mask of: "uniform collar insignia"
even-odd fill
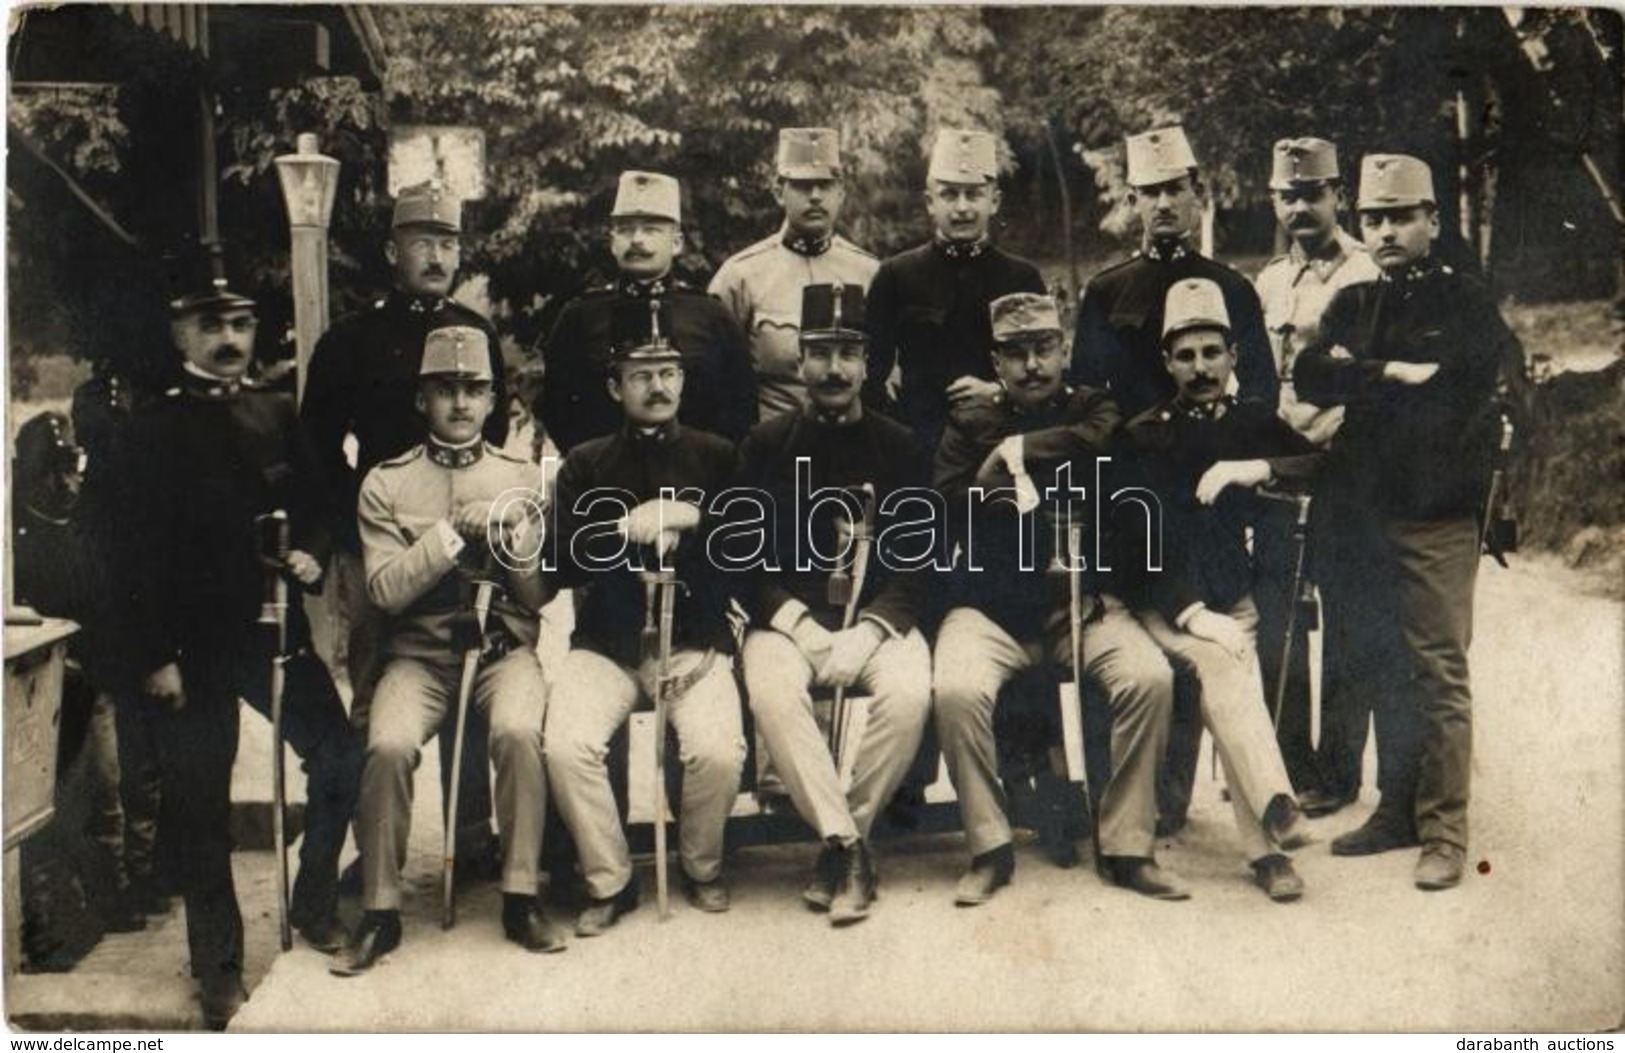
[[[229,380],[206,374],[185,363],[181,377],[181,387],[170,390],[177,394],[183,393],[194,398],[213,401],[222,401],[236,398],[242,389],[244,383],[239,379]]]
[[[447,300],[443,297],[433,294],[416,294],[407,292],[403,290],[396,290],[394,298],[398,304],[411,314],[436,314],[446,306]]]
[[[1187,403],[1179,399],[1174,401],[1174,409],[1182,415],[1190,419],[1202,421],[1212,421],[1221,419],[1235,402],[1231,396],[1227,395],[1219,400],[1207,403]]]
[[[1402,271],[1396,274],[1386,270],[1381,271],[1381,280],[1404,285],[1420,282],[1439,272],[1449,272],[1450,268],[1441,266],[1433,257],[1428,256],[1411,264]]]
[[[646,299],[666,295],[670,288],[670,281],[665,276],[648,281],[642,281],[630,278],[622,278],[618,283],[618,289],[623,295],[637,299]]]
[[[439,466],[450,469],[459,469],[472,465],[482,458],[484,450],[484,442],[480,438],[461,446],[454,446],[441,442],[431,435],[426,442],[427,455],[430,461]]]
[[[679,425],[675,419],[653,427],[635,427],[629,423],[623,427],[627,435],[636,443],[651,443],[657,445],[666,445],[675,440],[679,433]]]
[[[1160,262],[1171,262],[1183,259],[1194,253],[1185,239],[1177,239],[1170,241],[1152,241],[1145,247],[1143,255],[1147,258]]]
[[[782,239],[782,244],[792,252],[805,257],[819,257],[828,251],[832,244],[832,237],[828,235],[819,238],[815,238],[804,235],[795,235],[786,231]]]
[[[950,241],[939,237],[935,242],[937,248],[946,259],[953,261],[963,261],[976,259],[985,254],[990,247],[990,240],[985,237],[974,242],[968,243]]]

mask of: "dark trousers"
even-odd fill
[[[231,773],[238,743],[240,697],[261,713],[269,715],[269,649],[255,632],[246,632],[231,639],[204,641],[188,646],[180,667],[187,703],[177,711],[160,710],[154,719],[161,783],[161,841],[168,867],[185,899],[191,967],[194,977],[242,970],[242,924],[231,875],[229,826]],[[298,874],[292,894],[291,915],[297,925],[313,920],[332,910],[336,899],[337,864],[358,792],[363,753],[325,666],[306,649],[287,661],[283,715],[284,739],[302,762],[307,776],[308,806]]]

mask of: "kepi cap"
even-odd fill
[[[676,179],[664,174],[636,171],[626,171],[621,174],[616,197],[610,218],[641,216],[668,220],[675,223],[681,223],[680,186]]]
[[[1286,190],[1298,186],[1320,184],[1340,179],[1340,175],[1335,145],[1327,140],[1311,137],[1279,139],[1272,149],[1272,169],[1269,185],[1270,190]]]
[[[1131,187],[1154,186],[1187,176],[1198,164],[1182,126],[1172,125],[1126,137],[1125,141],[1126,153],[1126,180]]]
[[[172,315],[178,316],[206,308],[225,309],[255,307],[254,299],[231,289],[235,279],[240,277],[224,246],[219,243],[212,243],[206,246],[186,248],[166,256],[164,261],[171,290],[168,306]]]
[[[1043,294],[1024,292],[1016,292],[994,299],[989,305],[993,338],[996,343],[1012,342],[1062,333],[1058,309],[1053,297]]]
[[[927,175],[927,180],[961,184],[968,183],[977,184],[996,180],[998,175],[997,142],[994,136],[986,132],[943,128],[939,131],[934,143]]]
[[[614,304],[611,320],[612,340],[609,361],[611,367],[626,363],[680,361],[682,356],[667,335],[671,330],[671,313],[669,307],[661,298],[655,297],[647,300],[621,299]]]
[[[839,132],[828,128],[786,128],[779,131],[777,158],[777,175],[785,179],[804,180],[835,179],[841,176]]]
[[[1362,160],[1359,192],[1356,208],[1360,210],[1408,207],[1424,204],[1436,204],[1431,168],[1426,163],[1412,156],[1395,154],[1368,154]]]
[[[431,330],[425,337],[424,351],[419,376],[442,375],[455,375],[478,380],[493,380],[488,339],[484,330],[470,326],[449,326]]]
[[[802,342],[867,340],[864,290],[860,285],[836,282],[808,285],[803,288],[800,321],[800,338]]]
[[[1217,328],[1229,333],[1231,326],[1222,291],[1216,283],[1208,279],[1192,278],[1179,281],[1170,287],[1166,295],[1162,336],[1164,346],[1171,337],[1181,332],[1197,328]]]
[[[461,201],[444,188],[437,179],[402,188],[395,201],[391,226],[392,230],[410,227],[423,227],[453,233],[461,233]]]

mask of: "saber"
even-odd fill
[[[1516,552],[1518,547],[1517,524],[1511,513],[1505,478],[1506,467],[1514,437],[1515,429],[1511,420],[1504,413],[1501,418],[1501,435],[1486,500],[1481,533],[1481,548],[1504,568],[1508,566],[1505,554]]]
[[[1083,589],[1080,570],[1083,549],[1082,526],[1068,509],[1066,516],[1066,564],[1064,568],[1069,583],[1069,624],[1072,679],[1059,685],[1063,750],[1068,779],[1079,785],[1090,827],[1092,844],[1097,862],[1101,858],[1097,817],[1092,799],[1088,775],[1083,725],[1084,678],[1085,674]]]
[[[276,892],[278,909],[280,946],[283,951],[291,950],[290,881],[285,823],[286,796],[283,715],[286,681],[288,592],[284,572],[290,549],[289,522],[285,511],[278,510],[255,517],[259,535],[261,559],[265,569],[265,593],[259,623],[268,629],[273,645],[270,670],[269,709],[272,734],[272,813],[273,845],[276,861]]]
[[[644,577],[646,596],[653,596],[658,601],[658,661],[654,697],[654,828],[657,906],[659,918],[663,921],[670,917],[666,816],[667,812],[665,751],[669,713],[675,679],[671,669],[677,584],[675,569],[667,566],[665,556],[676,545],[676,534],[665,532],[656,546],[657,570]]]
[[[1256,492],[1263,499],[1293,503],[1296,511],[1292,531],[1294,551],[1291,590],[1280,663],[1274,692],[1272,718],[1274,729],[1278,733],[1289,678],[1294,638],[1298,629],[1300,609],[1306,612],[1304,627],[1306,631],[1316,628],[1317,620],[1313,584],[1306,574],[1306,557],[1309,519],[1312,503],[1312,496],[1305,493],[1287,494],[1260,489]]]
[[[485,629],[497,584],[490,550],[487,546],[481,565],[475,573],[470,636],[463,650],[457,705],[451,772],[444,825],[442,891],[442,924],[445,929],[453,928],[456,920],[454,885],[456,858],[456,835],[461,771],[465,741],[467,713],[483,650]]]
[[[854,523],[849,517],[845,520],[853,542],[853,555],[850,575],[840,568],[831,574],[828,589],[829,603],[842,606],[842,630],[850,629],[855,623],[858,605],[865,585],[873,540],[876,494],[874,486],[866,481],[860,488],[862,492],[860,522]],[[840,773],[850,745],[846,740],[848,736],[849,710],[846,687],[838,686],[834,690],[829,737],[829,745],[836,772]]]

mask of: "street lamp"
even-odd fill
[[[297,135],[296,153],[277,157],[275,162],[289,220],[291,237],[291,265],[296,343],[297,391],[302,400],[308,364],[316,342],[328,323],[328,298],[327,233],[335,200],[340,163],[318,152],[318,137],[310,132]]]

